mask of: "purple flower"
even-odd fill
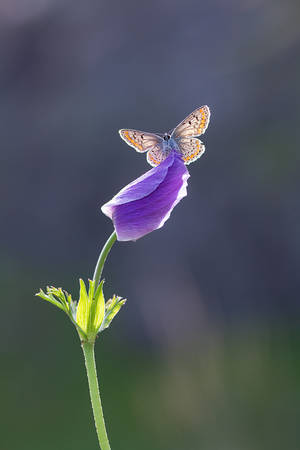
[[[116,232],[119,241],[124,241],[135,240],[163,226],[166,221],[170,216],[173,209],[180,200],[187,195],[187,180],[190,175],[180,155],[175,151],[171,151],[168,157],[156,167],[148,171],[143,175],[125,187],[107,203],[103,205],[101,209],[103,213],[112,219]]]

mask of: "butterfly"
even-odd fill
[[[181,156],[185,164],[187,165],[199,158],[205,152],[205,146],[198,137],[204,133],[208,126],[210,118],[210,111],[209,107],[205,105],[195,110],[181,122],[169,133],[165,133],[162,135],[130,129],[122,129],[118,131],[123,140],[137,151],[142,153],[147,152],[147,160],[150,165],[154,167],[159,165],[168,155],[173,150],[177,151]]]

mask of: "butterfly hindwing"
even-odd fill
[[[199,158],[204,152],[205,151],[205,147],[203,143],[197,138],[182,138],[177,141],[177,143],[183,159],[186,165],[187,165]]]
[[[129,145],[139,152],[145,152],[154,149],[158,149],[162,147],[163,139],[159,136],[153,133],[148,133],[136,130],[128,129],[120,129],[119,133],[122,139]]]
[[[150,165],[154,167],[157,166],[168,156],[169,152],[164,150],[161,149],[163,148],[154,148],[148,152],[147,155],[147,161]]]
[[[210,116],[210,112],[209,107],[205,105],[199,108],[194,111],[188,116],[173,130],[172,137],[175,139],[190,137],[194,137],[199,136],[204,133],[209,123]]]

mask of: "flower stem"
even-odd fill
[[[95,282],[95,288],[96,290],[98,286],[100,281],[103,269],[104,264],[108,255],[108,254],[117,238],[115,230],[108,239],[103,248],[101,252],[94,271],[93,279]]]
[[[102,407],[97,376],[94,348],[95,342],[87,341],[82,341],[82,347],[84,355],[89,387],[91,401],[98,440],[101,450],[111,450],[106,430]],[[95,269],[93,277],[93,281],[95,281],[95,290],[96,290],[100,282],[101,277],[105,261],[117,237],[115,230],[108,239],[101,251]]]
[[[95,424],[99,443],[101,450],[111,450],[106,430],[102,407],[97,376],[96,365],[94,351],[94,342],[83,342],[82,347],[84,355],[87,374],[90,394]]]

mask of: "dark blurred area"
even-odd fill
[[[100,249],[112,230],[112,223],[99,210],[119,189],[149,169],[145,158],[120,140],[117,130],[125,127],[157,132],[167,132],[197,107],[207,103],[212,110],[211,122],[203,140],[207,148],[204,156],[190,167],[188,194],[163,228],[133,243],[116,243],[105,268],[106,297],[116,293],[129,299],[110,329],[100,336],[96,348],[105,414],[113,450],[299,450],[300,376],[299,290],[300,244],[299,223],[300,5],[297,1],[272,0],[190,1],[113,1],[2,0],[0,4],[0,103],[2,222],[1,281],[1,450],[76,450],[97,448],[81,350],[75,331],[62,312],[34,297],[34,293],[47,285],[61,286],[78,297],[78,277],[91,278]]]

